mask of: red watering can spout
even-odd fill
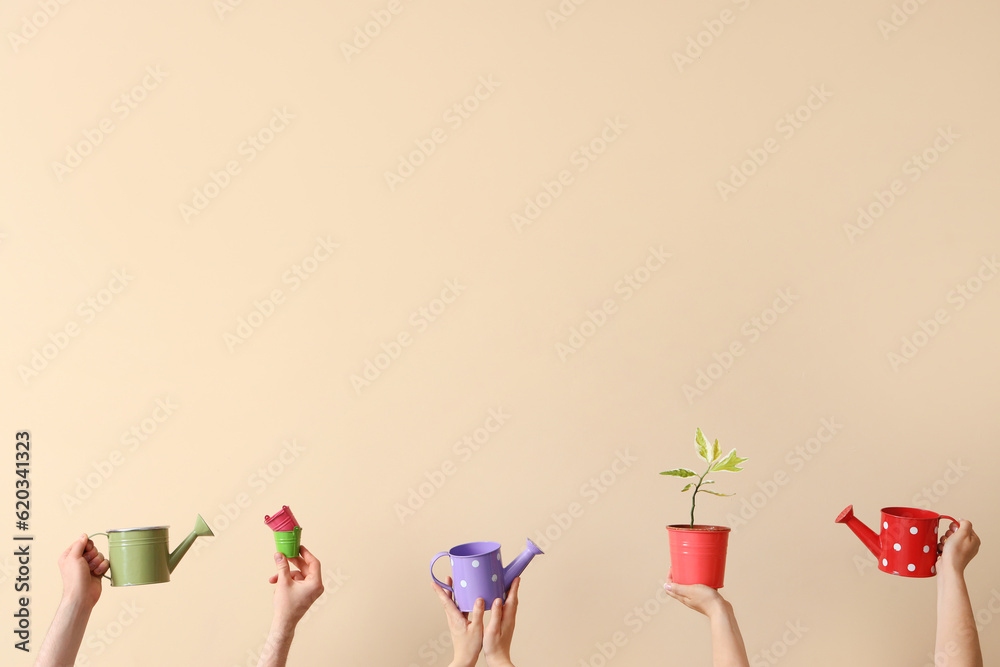
[[[836,523],[846,523],[849,528],[853,531],[878,559],[881,553],[881,546],[879,536],[853,515],[853,505],[849,505],[836,519]]]

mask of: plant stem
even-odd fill
[[[693,530],[695,524],[694,513],[695,515],[696,495],[700,488],[705,477],[711,470],[712,464],[710,463],[708,469],[701,475],[692,495],[692,506],[690,518],[692,523],[690,525]]]

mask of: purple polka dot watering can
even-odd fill
[[[513,580],[522,573],[534,556],[544,553],[528,538],[526,549],[505,567],[501,563],[500,544],[493,542],[475,542],[458,545],[446,552],[440,552],[433,557],[430,566],[432,579],[443,588],[453,593],[456,604],[462,612],[471,612],[477,599],[484,598],[486,610],[490,608],[494,600],[498,598],[505,602],[507,593]],[[453,586],[449,586],[434,577],[433,568],[436,560],[449,555],[452,572]]]

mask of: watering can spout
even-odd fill
[[[207,536],[215,536],[211,529],[200,515],[197,515],[195,529],[168,555],[168,569],[172,573],[177,565],[187,552],[198,537]]]
[[[528,538],[526,548],[513,560],[503,569],[504,579],[504,585],[505,591],[509,589],[514,579],[522,573],[535,555],[542,555],[544,552]]]
[[[877,558],[880,557],[881,549],[879,536],[862,522],[854,516],[853,509],[853,505],[849,505],[836,519],[836,523],[845,523],[859,538]]]

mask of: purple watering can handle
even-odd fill
[[[445,552],[440,552],[433,557],[430,564],[430,568],[432,580],[444,589],[452,593],[454,592],[452,587],[437,579],[434,575],[433,571],[433,567],[436,561],[442,557],[448,556],[450,552],[444,551]]]

